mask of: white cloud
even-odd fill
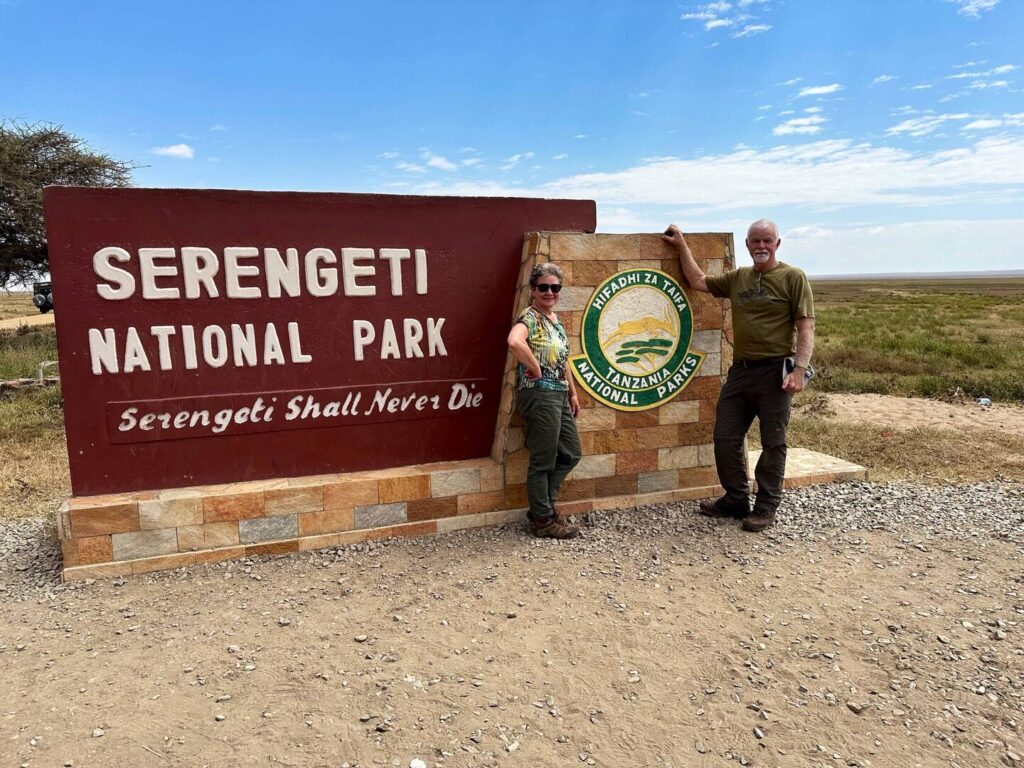
[[[927,90],[933,88],[932,84],[923,83],[925,84],[918,84],[910,86],[910,90]]]
[[[982,12],[990,11],[997,6],[1000,0],[946,0],[952,2],[959,6],[957,12],[958,14],[968,16],[974,18],[979,18]]]
[[[399,153],[392,151],[389,151],[380,153],[375,157],[385,159],[394,159],[399,157]]]
[[[1003,121],[998,119],[979,119],[981,120],[976,120],[963,126],[963,130],[986,130],[1000,127],[1003,125]]]
[[[972,130],[985,130],[1003,127],[1024,127],[1024,113],[1016,113],[1012,114],[1005,114],[1000,118],[988,118],[976,120],[963,126],[963,131]]]
[[[873,79],[872,84],[879,84],[891,81],[897,78],[894,75],[884,74]]]
[[[1018,65],[1009,64],[1005,64],[990,69],[986,71],[966,71],[947,76],[947,79],[958,79],[981,78],[989,77],[995,75],[1002,75],[1019,69]],[[955,68],[963,68],[961,65]]]
[[[150,151],[155,155],[171,157],[182,159],[193,159],[195,154],[194,148],[187,144],[182,143],[160,147],[155,147]]]
[[[813,135],[819,133],[822,129],[823,124],[826,122],[826,118],[815,115],[809,117],[795,118],[787,121],[777,126],[773,130],[773,135],[777,136],[798,134],[801,135]]]
[[[975,116],[968,113],[957,113],[953,114],[930,114],[905,120],[898,124],[887,129],[886,133],[891,135],[898,134],[905,134],[915,137],[923,136],[933,132],[948,122],[969,120]]]
[[[588,138],[587,134],[580,133],[574,135],[573,138],[579,140]]]
[[[219,132],[227,131],[228,127],[221,123],[216,123],[209,128],[210,131]]]
[[[394,165],[397,169],[413,173],[425,173],[427,169],[422,165],[406,162],[399,162]]]
[[[764,4],[766,0],[739,0],[738,5],[731,2],[712,2],[697,6],[681,14],[680,19],[684,21],[700,22],[706,32],[724,29],[735,29],[732,38],[745,38],[771,30],[773,26],[763,22],[747,11],[754,6]]]
[[[649,216],[645,216],[642,212],[624,206],[604,205],[598,204],[598,217],[603,231],[626,232],[642,232],[652,229]],[[664,229],[664,223],[659,226]]]
[[[804,109],[803,112],[810,114],[815,114],[823,112],[823,107],[813,106]]]
[[[568,158],[568,154],[566,153],[561,153],[552,157],[553,160],[563,160]]]
[[[513,187],[492,182],[448,184],[438,190],[448,194],[559,197],[595,199],[603,204],[693,206],[706,210],[761,209],[784,206],[803,208],[838,208],[868,205],[892,206],[955,205],[993,201],[1005,204],[1024,197],[1024,138],[987,138],[954,150],[924,153],[845,140],[823,140],[797,145],[785,145],[762,151],[747,148],[692,159],[660,158],[615,172],[577,174],[535,187]]]
[[[501,167],[502,170],[509,170],[517,166],[524,160],[530,159],[534,156],[534,152],[517,153],[505,159]]]
[[[803,81],[803,77],[797,77],[786,81],[778,83],[776,83],[776,86],[791,86]]]
[[[1014,245],[1024,239],[1024,219],[979,220],[940,218],[940,219],[891,224],[870,222],[848,226],[818,226],[812,223],[787,229],[784,224],[779,255],[782,260],[799,266],[813,276],[821,275],[909,272],[968,271],[1020,269],[1019,249]],[[984,254],[984,261],[979,261],[978,254]]]
[[[837,83],[833,83],[828,85],[807,87],[800,90],[797,97],[813,96],[816,95],[828,95],[842,90],[843,86]]]
[[[446,158],[440,155],[435,154],[426,148],[421,148],[420,151],[421,156],[428,167],[448,171],[454,171],[458,169],[458,165],[450,161]]]
[[[472,153],[476,153],[479,151],[475,148],[470,146],[466,146],[459,148],[458,153],[463,154]]]
[[[741,30],[735,33],[732,37],[739,38],[743,38],[766,32],[772,29],[772,25],[764,24],[748,24]]]
[[[990,81],[978,80],[971,83],[969,87],[970,89],[981,90],[996,88],[1005,88],[1009,86],[1009,82],[1005,80]]]
[[[472,167],[480,164],[484,161],[480,158],[467,158],[459,161],[459,165],[465,167]]]

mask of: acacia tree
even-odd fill
[[[42,205],[42,189],[49,185],[68,185],[110,187],[124,187],[130,185],[133,166],[92,150],[78,137],[57,126],[46,124],[25,125],[15,122],[0,122],[0,288],[12,282],[26,283],[47,273],[49,269]]]

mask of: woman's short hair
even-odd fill
[[[543,263],[534,266],[530,275],[530,288],[536,287],[541,278],[547,276],[556,276],[561,283],[564,278],[562,270],[553,263]]]

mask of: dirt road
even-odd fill
[[[477,531],[275,559],[244,561],[62,589],[51,580],[56,558],[45,526],[23,531],[0,560],[0,764],[39,766],[420,766],[619,766],[1010,766],[1024,751],[1024,589],[1021,579],[1024,544],[1012,520],[973,518],[983,506],[1024,520],[1024,489],[1010,485],[922,491],[859,484],[790,492],[784,520],[767,535],[743,534],[733,522],[700,519],[691,503],[592,515],[582,541],[534,541],[517,528]]]
[[[46,314],[37,314],[0,320],[0,331],[5,330],[14,330],[21,326],[38,327],[53,325],[55,321],[55,314],[51,312]]]

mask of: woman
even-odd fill
[[[525,423],[525,442],[530,455],[527,476],[528,513],[533,534],[539,537],[566,539],[579,535],[580,530],[559,517],[553,506],[557,492],[566,476],[580,460],[581,449],[574,419],[579,411],[579,403],[572,377],[568,372],[568,337],[554,310],[561,292],[563,272],[553,263],[535,265],[530,275],[531,303],[518,317],[508,337],[508,346],[519,364],[517,371],[517,404]]]

